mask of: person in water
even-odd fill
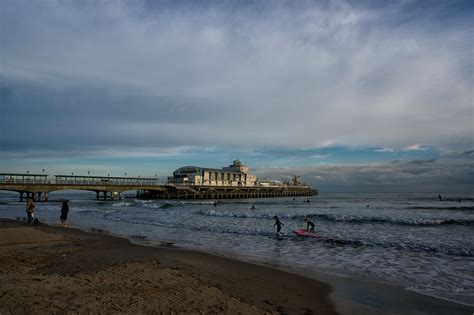
[[[275,219],[275,224],[274,222],[273,229],[276,225],[277,227],[277,234],[281,234],[281,229],[283,225],[284,227],[284,224],[279,220],[278,216],[275,215],[273,218]]]
[[[307,225],[306,230],[309,231],[314,232],[315,228],[315,224],[310,220],[307,218],[305,218],[304,221]]]
[[[251,210],[255,210],[256,209],[254,204],[253,206],[252,204]]]
[[[63,227],[67,227],[68,221],[67,223],[67,218],[69,210],[68,200],[64,200],[62,204],[61,210],[61,214],[60,219]]]

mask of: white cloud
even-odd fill
[[[428,150],[428,147],[417,144],[412,145],[408,146],[403,149],[405,151],[423,151]]]
[[[375,149],[372,151],[377,152],[387,152],[391,153],[395,151],[394,149],[386,147],[384,147],[382,148]]]

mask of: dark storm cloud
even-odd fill
[[[1,146],[3,150],[16,151],[45,147],[59,150],[93,150],[117,147],[219,146],[233,144],[242,148],[273,147],[312,147],[331,144],[406,147],[416,144],[447,148],[463,148],[472,146],[472,77],[466,69],[473,68],[469,32],[472,27],[467,8],[470,2],[415,2],[387,3],[331,1],[325,2],[251,2],[131,1],[98,2],[94,1],[1,1],[0,56]]]

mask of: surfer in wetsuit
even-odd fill
[[[309,231],[309,230],[313,232],[314,232],[315,226],[315,225],[312,221],[307,218],[305,218],[304,221],[307,225],[307,226],[306,230]]]
[[[284,227],[284,224],[279,220],[278,216],[275,215],[273,218],[275,219],[275,223],[274,223],[273,227],[277,226],[277,234],[281,235],[281,229],[283,225]]]

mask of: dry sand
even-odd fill
[[[170,248],[160,248],[135,245],[124,239],[104,234],[88,233],[79,230],[44,225],[37,227],[26,226],[23,222],[0,220],[0,314],[30,314],[97,313],[106,314],[129,313],[137,314],[158,313],[262,314],[269,313],[310,314],[335,314],[335,309],[329,300],[330,286],[324,283],[279,270],[202,253]]]

